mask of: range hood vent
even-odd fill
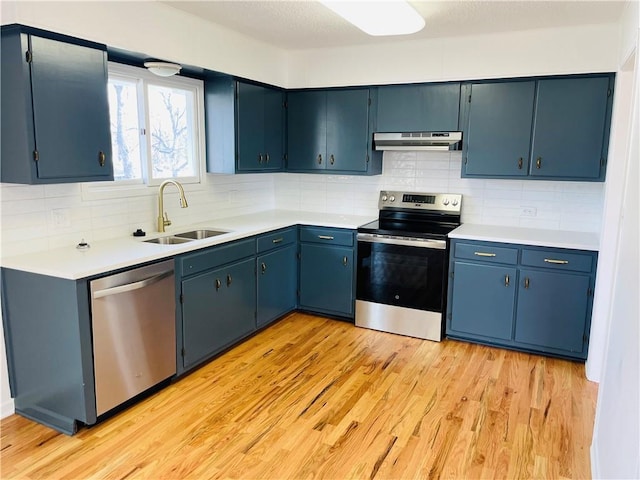
[[[374,133],[374,144],[375,150],[415,151],[433,150],[440,151],[456,150],[456,148],[462,139],[462,132],[413,132],[391,133]]]

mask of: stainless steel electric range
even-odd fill
[[[358,228],[357,281],[355,322],[357,326],[436,341],[442,340],[448,273],[448,241],[447,234],[460,225],[462,195],[413,192],[381,191],[379,198],[379,216],[377,220]]]

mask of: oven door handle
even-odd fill
[[[444,240],[425,239],[419,238],[395,237],[380,235],[376,235],[364,233],[357,233],[357,241],[372,243],[380,243],[392,245],[397,245],[424,248],[446,250],[446,241]]]

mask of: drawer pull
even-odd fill
[[[505,275],[505,287],[509,287],[510,283],[510,277],[509,275]]]
[[[318,238],[324,240],[334,240],[334,238],[333,236],[323,235],[318,235]]]
[[[278,237],[280,238],[273,239],[272,242],[273,244],[277,244],[282,242],[283,241],[283,237]]]
[[[476,251],[475,253],[474,251],[474,255],[484,257],[496,257],[496,254],[494,253],[480,252]]]
[[[545,258],[544,261],[545,263],[556,264],[560,264],[565,265],[569,263],[569,261],[567,260],[561,260]]]

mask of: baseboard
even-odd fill
[[[5,401],[0,404],[0,418],[4,418],[9,416],[15,413],[15,408],[13,399],[10,399]]]
[[[597,446],[595,442],[592,442],[590,449],[591,474],[591,479],[596,479],[601,478],[600,471],[599,461],[599,457],[597,451]]]

